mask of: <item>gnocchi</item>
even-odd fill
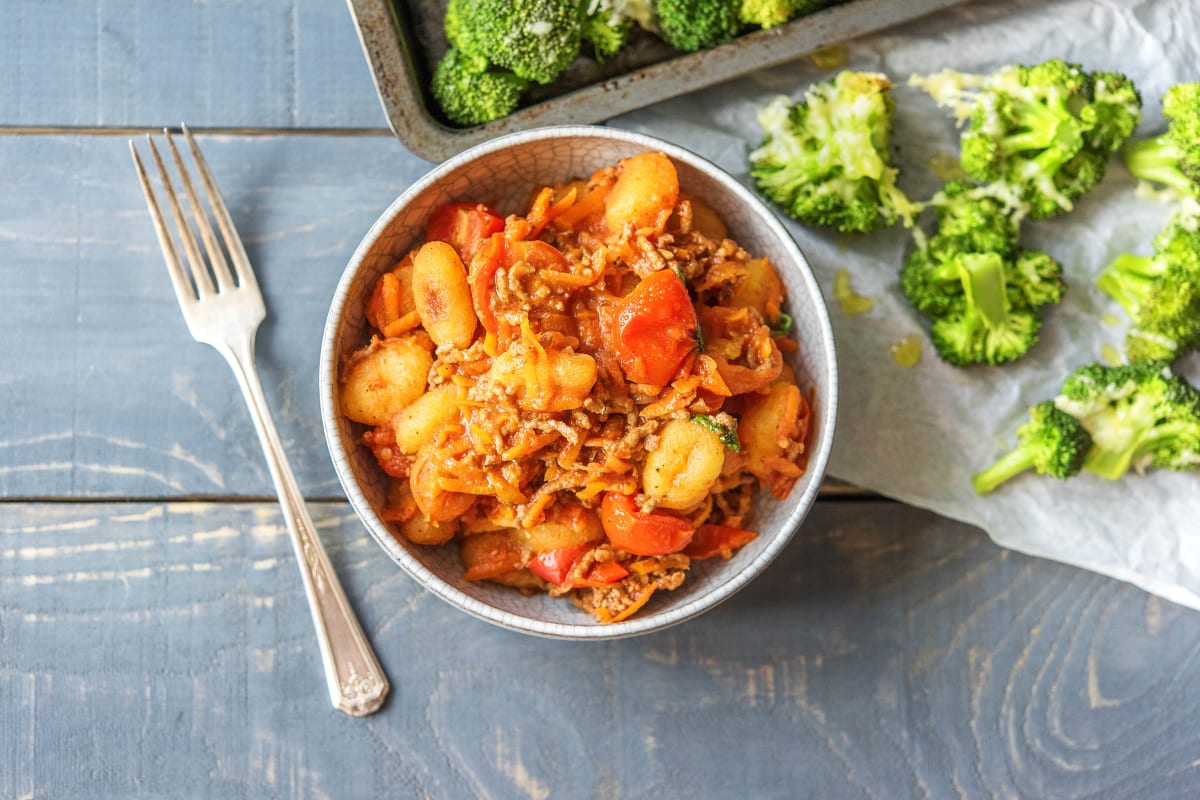
[[[340,401],[345,417],[369,427],[361,436],[391,483],[382,515],[411,546],[457,545],[465,581],[485,580],[531,592],[568,595],[602,625],[627,619],[658,593],[682,585],[694,560],[733,556],[757,535],[747,528],[753,496],[761,486],[784,498],[804,469],[809,406],[782,354],[801,346],[781,333],[785,290],[773,265],[738,248],[721,216],[701,195],[682,192],[674,163],[663,153],[645,152],[593,173],[533,192],[528,210],[503,217],[486,204],[456,201],[433,211],[422,241],[379,278],[364,305],[375,336],[342,365]]]
[[[471,344],[478,322],[473,306],[467,278],[467,270],[455,249],[447,242],[431,241],[422,246],[414,257],[412,273],[412,291],[416,311],[424,328],[436,344],[464,348]]]
[[[720,475],[724,465],[726,448],[715,432],[689,420],[673,418],[663,429],[660,435],[658,447],[648,454],[642,472],[643,490],[647,496],[655,500],[660,507],[679,510],[689,509],[703,501]]]
[[[373,340],[369,345],[353,354],[343,371],[340,397],[342,413],[353,421],[375,426],[387,424],[393,417],[424,394],[427,383],[427,375],[433,362],[433,356],[422,336],[414,335],[395,339]]]

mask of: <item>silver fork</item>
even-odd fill
[[[317,535],[286,457],[267,405],[255,365],[254,344],[258,328],[265,316],[265,307],[252,267],[210,172],[186,125],[182,128],[219,233],[219,239],[168,130],[163,130],[191,212],[191,223],[182,208],[159,150],[150,135],[146,136],[190,270],[182,263],[155,193],[132,140],[130,148],[183,315],[194,338],[215,348],[229,363],[242,390],[263,447],[298,562],[318,638],[331,701],[336,708],[359,717],[380,709],[389,689],[388,681],[348,602]],[[196,239],[196,231],[205,246],[203,254]]]

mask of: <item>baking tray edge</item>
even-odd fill
[[[595,123],[667,99],[786,62],[828,46],[899,24],[965,2],[961,0],[851,0],[772,29],[756,31],[718,47],[673,58],[524,107],[501,119],[471,128],[454,128],[441,123],[429,111],[416,77],[415,42],[388,0],[347,0],[389,127],[413,154],[430,161],[441,161],[473,145],[510,132],[546,125]]]

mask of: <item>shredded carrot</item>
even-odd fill
[[[697,387],[701,385],[702,378],[696,374],[673,382],[665,396],[644,407],[640,413],[643,418],[652,419],[669,415],[685,408],[693,401]]]
[[[529,528],[541,522],[544,518],[544,511],[553,503],[555,499],[552,493],[547,492],[536,497],[531,504],[521,520],[522,527]]]
[[[574,443],[568,442],[567,446],[560,451],[556,461],[557,465],[565,469],[570,467],[575,464],[582,449],[583,443],[582,438],[577,437]]]
[[[582,489],[575,493],[578,498],[585,501],[594,498],[607,488],[607,484],[602,482],[593,482],[588,484]]]
[[[729,397],[733,394],[725,380],[721,375],[716,362],[711,356],[701,354],[698,360],[703,375],[703,379],[699,386],[703,389],[721,397]]]
[[[400,336],[416,328],[420,325],[420,318],[415,310],[400,316],[386,325],[383,329],[385,337],[392,338]]]
[[[484,350],[489,356],[494,357],[499,354],[499,349],[498,351],[496,334],[489,331],[484,335]]]
[[[589,218],[601,214],[603,210],[608,191],[606,187],[593,189],[574,202],[572,206],[557,217],[555,221],[555,226],[566,230],[573,229]]]
[[[656,571],[660,568],[660,561],[656,558],[645,558],[634,561],[627,567],[635,574],[644,576],[652,573]]]
[[[605,468],[609,471],[615,473],[623,473],[631,471],[633,467],[629,462],[619,459],[614,456],[609,456],[604,463]]]
[[[526,437],[512,447],[502,453],[501,458],[507,461],[518,459],[532,454],[560,438],[561,434],[554,432],[536,436]]]
[[[610,624],[622,621],[629,618],[646,604],[654,593],[656,587],[650,586],[646,586],[640,594],[634,599],[632,603],[615,615],[602,608],[596,610],[598,617],[602,615],[604,618],[599,621],[605,624]]]

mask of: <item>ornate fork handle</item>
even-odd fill
[[[265,454],[300,568],[306,594],[317,633],[330,696],[335,707],[355,716],[367,715],[381,708],[389,689],[388,681],[347,600],[320,541],[284,452],[264,398],[254,359],[254,331],[243,340],[218,349],[230,364],[243,391]]]
[[[267,312],[251,264],[207,165],[186,126],[182,129],[213,215],[210,220],[184,162],[168,131],[163,133],[183,187],[192,223],[181,205],[168,170],[152,137],[146,136],[186,261],[186,267],[166,222],[166,218],[133,141],[129,146],[180,306],[192,337],[217,349],[229,363],[244,394],[270,470],[298,562],[318,639],[331,700],[337,708],[359,717],[381,708],[390,686],[348,602],[323,549],[290,468],[265,400],[254,359],[254,337]]]

